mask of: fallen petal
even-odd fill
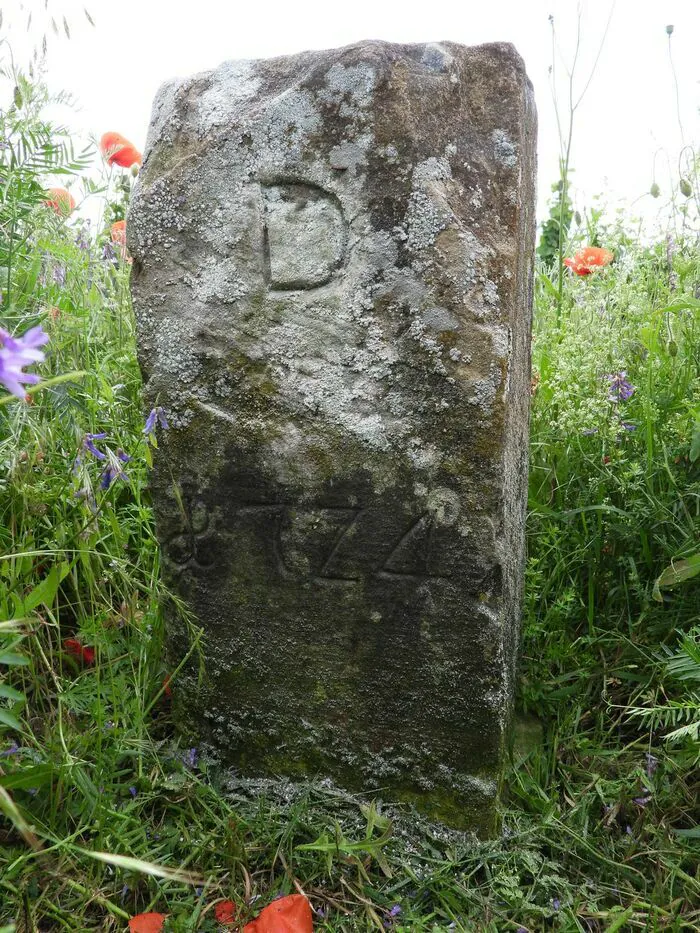
[[[150,912],[137,915],[133,917],[129,920],[129,929],[130,933],[160,933],[167,915],[155,912]]]
[[[246,925],[242,933],[313,933],[313,924],[311,907],[307,898],[296,893],[274,901],[263,910],[256,919]]]
[[[215,918],[218,923],[224,925],[232,925],[236,923],[237,909],[235,904],[230,900],[225,900],[217,903],[214,912]]]

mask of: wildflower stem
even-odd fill
[[[47,388],[51,388],[57,385],[68,382],[76,381],[90,374],[85,370],[79,370],[63,374],[43,381],[33,386],[27,388],[26,394],[32,396]],[[6,405],[13,401],[20,401],[17,397],[11,394],[0,396],[0,406]]]

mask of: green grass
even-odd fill
[[[68,147],[45,150],[61,134],[41,123],[31,85],[23,85],[23,106],[4,112],[2,132],[15,148],[0,151],[5,184],[0,202],[2,326],[18,333],[41,321],[51,335],[50,353],[31,403],[0,404],[0,651],[6,696],[0,703],[0,921],[19,930],[124,930],[129,916],[152,909],[169,914],[168,930],[216,930],[212,907],[218,897],[232,898],[247,919],[276,894],[302,889],[312,899],[318,930],[485,931],[687,930],[700,928],[697,725],[700,672],[698,578],[654,591],[654,583],[671,561],[697,553],[700,492],[700,301],[700,257],[695,236],[680,237],[669,269],[666,244],[642,247],[616,226],[592,231],[616,256],[616,263],[585,279],[565,277],[562,305],[546,268],[538,274],[533,362],[540,379],[533,397],[529,537],[520,708],[540,738],[513,758],[500,838],[485,843],[429,825],[408,809],[342,795],[323,785],[237,784],[183,748],[173,730],[166,690],[158,555],[148,494],[148,462],[128,288],[129,264],[103,255],[110,220],[121,215],[129,184],[85,187],[89,197],[107,197],[106,213],[81,249],[76,221],[64,221],[44,206],[40,176],[84,167]],[[85,434],[107,433],[97,445],[129,453],[128,476],[100,489],[103,464],[82,449]],[[610,402],[605,374],[625,370],[636,391],[626,402]],[[71,637],[95,648],[95,663],[83,665],[64,647]],[[112,855],[141,861],[117,866]],[[52,376],[83,374],[51,385]]]

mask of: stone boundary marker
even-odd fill
[[[204,629],[204,677],[188,666],[175,687],[177,714],[182,725],[242,776],[330,777],[342,788],[413,804],[433,818],[483,833],[492,832],[510,724],[518,641],[526,498],[536,119],[531,86],[513,46],[363,44],[269,60],[229,62],[215,70],[164,85],[155,101],[145,160],[128,218],[133,294],[148,407],[163,405],[172,424],[155,455],[153,497],[167,580]],[[176,661],[188,647],[185,627],[174,612],[169,625],[172,657]]]

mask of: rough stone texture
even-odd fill
[[[205,678],[189,666],[178,690],[180,720],[243,775],[327,776],[346,788],[411,801],[434,818],[487,833],[492,826],[511,713],[523,557],[534,208],[535,115],[531,88],[516,50],[504,43],[468,48],[452,44],[401,45],[367,42],[347,48],[264,61],[227,63],[215,70],[163,86],[155,102],[147,152],[128,222],[141,361],[149,405],[162,404],[172,421],[155,458],[153,493],[168,580],[205,628]],[[173,613],[170,644],[176,657],[187,647],[185,630]]]

